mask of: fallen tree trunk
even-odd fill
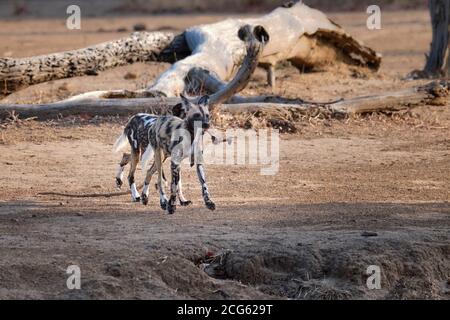
[[[398,91],[390,92],[384,94],[361,97],[345,100],[332,105],[334,111],[339,112],[341,111],[350,114],[359,114],[383,111],[385,112],[392,111],[397,111],[419,105],[447,105],[449,96],[450,82],[448,81],[442,81],[440,82],[432,82],[426,85]]]
[[[104,94],[100,92],[92,92],[70,99],[45,105],[6,105],[0,106],[0,116],[4,117],[14,112],[26,117],[35,117],[30,114],[37,114],[36,118],[43,119],[59,116],[76,115],[82,114],[109,115],[113,114],[120,115],[134,113],[138,110],[156,114],[164,114],[170,112],[173,106],[181,101],[179,98],[154,97],[150,92],[131,92],[124,90],[119,90]],[[237,92],[243,89],[247,84],[258,63],[260,57],[265,45],[269,40],[267,33],[263,27],[259,26],[252,27],[248,25],[244,25],[235,36],[245,43],[246,55],[241,65],[234,78],[227,84],[210,97],[210,107],[217,105],[233,96]],[[121,99],[125,96],[128,99]]]
[[[265,102],[254,102],[230,104],[224,104],[219,107],[219,112],[234,114],[250,113],[269,116],[284,114],[306,114],[311,111],[339,115],[364,114],[362,113],[397,111],[419,105],[448,105],[450,82],[446,81],[434,82],[427,85],[384,94],[354,98],[329,104],[307,103],[293,103],[293,99],[284,99],[280,97],[265,97]],[[164,114],[170,111],[172,106],[180,102],[180,98],[153,97],[155,98],[109,99],[60,102],[42,105],[0,105],[0,117],[4,118],[9,116],[12,111],[19,113],[22,118],[35,117],[42,120],[62,116],[86,114],[93,116],[99,115],[104,116],[128,115],[140,112],[148,112],[156,114]]]
[[[222,105],[220,111],[224,113],[236,114],[249,113],[257,114],[269,117],[282,115],[309,114],[313,111],[315,113],[323,113],[336,116],[347,115],[362,114],[376,112],[390,112],[402,110],[421,105],[448,105],[450,90],[450,81],[441,81],[439,82],[433,82],[426,85],[378,95],[358,97],[326,104],[306,102],[302,103],[293,103],[292,100],[275,97],[271,97],[273,102],[255,102],[228,104]],[[270,97],[266,97],[266,101],[270,100]]]
[[[289,60],[294,65],[301,68],[340,63],[359,65],[377,70],[380,64],[381,58],[376,52],[354,39],[321,12],[310,8],[302,3],[297,3],[281,7],[262,17],[250,19],[229,19],[214,24],[191,27],[178,36],[170,33],[135,33],[130,37],[79,50],[36,57],[17,59],[0,59],[0,94],[8,94],[26,86],[46,81],[89,74],[96,74],[100,71],[120,65],[141,61],[167,61],[176,63],[144,91],[136,92],[135,96],[161,96],[174,97],[185,91],[196,93],[203,89],[203,83],[192,84],[188,74],[194,69],[206,70],[211,81],[227,82],[232,78],[245,56],[245,46],[236,36],[240,27],[248,24],[253,28],[259,25],[266,30],[271,40],[264,48],[258,64],[268,68],[270,84],[275,85],[274,67],[279,61]],[[117,94],[121,92],[94,92],[73,99],[102,98]]]
[[[11,58],[0,58],[0,94],[6,95],[28,86],[57,79],[88,75],[96,75],[101,71],[119,66],[137,62],[160,61],[174,62],[176,58],[183,58],[190,53],[182,35],[175,36],[174,34],[166,32],[140,32],[119,40],[104,43],[83,49],[28,58],[15,59]]]

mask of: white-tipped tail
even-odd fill
[[[142,155],[141,160],[141,167],[144,171],[146,169],[147,165],[147,164],[151,158],[152,156],[153,158],[154,151],[150,144],[148,146],[144,154]]]
[[[128,142],[127,135],[126,137],[125,133],[122,133],[122,134],[116,141],[113,147],[113,152],[115,152],[115,153],[120,151],[126,147]]]

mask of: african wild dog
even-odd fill
[[[148,140],[148,131],[158,117],[155,115],[143,113],[139,113],[131,117],[126,126],[122,135],[117,140],[113,148],[113,152],[117,152],[126,147],[127,143],[131,146],[131,153],[124,153],[118,167],[118,170],[115,178],[117,188],[121,188],[123,184],[123,176],[126,165],[131,162],[131,166],[128,177],[128,180],[133,202],[138,202],[142,200],[137,189],[134,176],[140,156],[146,149],[149,143]],[[179,194],[180,202],[184,205],[188,205],[192,202],[185,200],[180,187]],[[148,198],[144,197],[142,201],[145,206],[148,202]],[[152,164],[153,174],[156,170],[156,167]],[[163,172],[163,180],[166,180]],[[150,183],[151,174],[148,178]]]
[[[203,167],[202,155],[200,151],[203,133],[210,127],[210,123],[208,106],[209,96],[204,96],[199,99],[197,104],[191,102],[182,95],[182,103],[177,105],[173,109],[173,115],[159,116],[144,114],[137,114],[129,120],[122,134],[117,141],[114,148],[117,151],[124,148],[128,140],[131,147],[131,156],[125,154],[120,164],[118,173],[116,177],[117,185],[121,187],[124,166],[131,161],[131,168],[128,178],[134,202],[141,199],[144,204],[148,203],[149,184],[152,176],[157,170],[158,174],[157,188],[159,191],[161,208],[171,214],[175,212],[176,207],[175,203],[177,195],[182,206],[190,205],[191,201],[186,200],[182,194],[180,164],[183,159],[190,157],[191,167],[197,159],[196,167],[198,177],[202,187],[202,193],[206,207],[214,211],[216,205],[211,201]],[[134,175],[139,159],[139,155],[145,150],[141,161],[144,168],[149,159],[154,155],[154,162],[148,171],[145,180],[142,195],[139,196],[134,179]],[[161,164],[171,156],[171,167],[172,179],[170,188],[171,192],[169,199],[165,196],[162,183],[164,176]]]

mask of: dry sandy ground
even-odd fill
[[[287,298],[310,299],[346,298],[368,299],[391,298],[450,298],[450,112],[447,107],[428,106],[407,114],[391,117],[379,115],[343,120],[319,120],[297,124],[300,133],[281,136],[280,172],[274,176],[261,176],[257,166],[207,166],[207,175],[217,210],[212,212],[202,207],[199,187],[193,169],[184,168],[185,194],[195,203],[191,207],[179,208],[175,215],[169,216],[159,209],[155,190],[147,207],[131,202],[129,196],[80,199],[38,195],[42,192],[53,191],[78,193],[114,191],[114,173],[119,156],[110,153],[112,144],[126,119],[73,118],[42,123],[33,121],[1,126],[0,136],[0,298]],[[430,36],[428,14],[424,12],[388,13],[383,16],[383,31],[367,31],[363,14],[337,14],[332,16],[358,37],[385,55],[384,65],[378,75],[361,76],[350,70],[336,70],[303,74],[288,68],[280,71],[280,86],[274,93],[320,100],[361,95],[412,86],[419,83],[402,81],[401,77],[412,69],[421,67]],[[87,21],[82,32],[67,33],[59,20],[0,22],[0,55],[23,56],[73,48],[122,36],[116,32],[96,32],[100,28],[111,31],[122,26],[129,27],[143,18],[94,19]],[[103,73],[99,76],[57,81],[32,87],[8,97],[5,101],[37,102],[54,100],[87,90],[142,87],[166,67],[153,64],[123,67]],[[180,18],[166,16],[144,20],[154,30],[169,25],[181,29],[190,24],[214,21],[222,17],[184,16]],[[72,264],[80,265],[82,277],[81,290],[67,290],[65,269]],[[366,270],[369,265],[381,266],[381,290],[368,290]],[[264,84],[264,74],[258,70],[246,93],[271,92]],[[137,80],[123,80],[126,72],[136,73]],[[377,233],[372,237],[361,236],[364,231]]]

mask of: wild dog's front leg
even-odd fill
[[[176,208],[176,200],[178,192],[178,185],[180,178],[180,165],[172,161],[171,164],[171,173],[172,177],[171,182],[171,193],[169,201],[167,205],[167,210],[168,214],[172,214],[175,212]]]
[[[155,152],[155,156],[154,156],[156,168],[158,173],[158,180],[157,182],[160,200],[160,205],[163,210],[166,210],[167,206],[168,200],[164,193],[162,182],[162,159],[161,150],[158,148]]]
[[[119,164],[117,173],[116,174],[116,184],[117,188],[121,188],[123,184],[123,174],[125,167],[129,162],[131,158],[131,155],[127,153],[124,153],[121,161]]]
[[[210,198],[209,190],[207,185],[206,183],[206,179],[203,165],[201,164],[197,164],[197,172],[198,178],[202,188],[202,193],[204,201],[205,204],[207,208],[211,210],[215,210],[215,204]]]
[[[187,206],[192,204],[192,201],[186,199],[183,194],[182,189],[181,172],[181,170],[179,174],[178,191],[178,198],[181,206]]]

